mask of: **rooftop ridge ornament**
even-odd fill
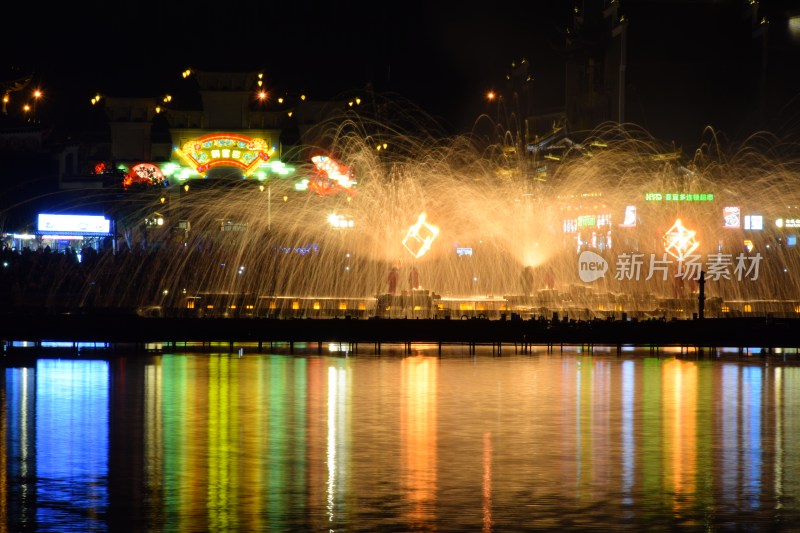
[[[229,133],[216,133],[199,137],[185,142],[181,148],[175,148],[176,154],[201,175],[205,174],[210,169],[219,166],[232,166],[242,169],[246,177],[256,170],[261,162],[269,161],[271,149],[264,139]]]

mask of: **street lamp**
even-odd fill
[[[43,94],[40,89],[36,89],[33,93],[33,120],[35,124],[37,120],[36,112],[36,108],[38,100],[43,96]]]
[[[486,94],[486,100],[490,105],[496,103],[496,122],[500,122],[500,106],[503,100],[502,96],[493,90],[489,90]],[[488,110],[489,116],[491,116],[491,109]]]

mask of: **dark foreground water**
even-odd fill
[[[440,356],[419,347],[416,354],[305,354],[209,353],[124,356],[104,359],[49,357],[4,367],[0,429],[0,531],[171,531],[180,532],[277,531],[800,531],[800,366],[771,358],[702,359],[632,352],[583,354],[570,350],[519,355],[451,351]]]

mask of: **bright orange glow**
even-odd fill
[[[686,498],[679,497],[694,494],[696,489],[696,482],[694,474],[696,470],[698,437],[697,430],[697,400],[698,368],[695,363],[676,360],[664,364],[662,385],[664,397],[663,413],[664,429],[664,451],[665,483],[670,493],[675,494],[674,505],[676,509],[683,508]]]
[[[493,92],[495,91],[489,91],[486,95],[487,100],[492,101],[496,99],[496,93]]]
[[[485,432],[483,436],[483,472],[482,493],[483,499],[482,510],[483,524],[482,531],[487,532],[492,532],[492,460],[493,452],[490,432]]]
[[[151,163],[141,163],[131,167],[130,171],[123,177],[123,187],[127,189],[134,185],[152,186],[153,185],[162,185],[165,179],[159,167]],[[101,171],[95,173],[103,173]]]
[[[426,222],[426,213],[419,214],[417,222],[410,227],[402,243],[405,248],[413,255],[418,258],[424,255],[430,248],[432,243],[439,233],[439,228]]]
[[[431,530],[432,511],[436,496],[437,482],[437,360],[419,356],[404,358],[401,367],[400,417],[401,446],[399,479],[404,498],[409,504],[409,514],[418,529]]]
[[[341,190],[351,189],[357,183],[350,169],[340,164],[332,158],[322,155],[312,156],[311,159],[323,179],[318,180],[314,180],[309,184],[309,188],[319,195],[332,194]]]
[[[700,243],[695,238],[696,232],[688,229],[683,226],[679,218],[673,225],[663,236],[665,251],[672,256],[680,261],[682,261],[689,255],[697,249]]]

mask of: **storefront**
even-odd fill
[[[40,213],[37,219],[37,229],[34,238],[24,241],[29,244],[23,246],[31,249],[48,248],[53,252],[62,252],[72,251],[78,253],[87,247],[99,251],[104,248],[104,242],[112,243],[112,221],[102,216],[94,215],[46,214]]]

